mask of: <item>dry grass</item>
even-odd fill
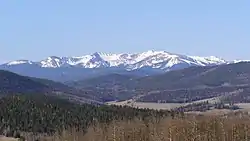
[[[110,105],[116,105],[120,106],[120,105],[124,106],[128,106],[136,108],[146,109],[145,108],[157,110],[170,110],[184,105],[185,104],[177,103],[158,103],[142,102],[135,102],[131,100],[125,100],[127,101],[115,102],[109,102],[105,104]]]
[[[199,103],[207,101],[210,103],[214,103],[213,104],[220,101],[220,97],[213,97],[215,98],[211,98],[200,100],[195,101],[188,103],[162,103],[146,102],[136,102],[135,100],[131,99],[123,101],[116,102],[116,101],[107,102],[106,104],[109,105],[119,105],[126,106],[124,105],[137,108],[143,108],[141,109],[147,108],[157,110],[169,110],[180,107],[181,106],[185,106],[190,104]]]
[[[64,132],[61,134],[57,134],[52,137],[47,139],[47,141],[250,141],[250,117],[247,115],[243,115],[240,113],[234,113],[233,115],[221,117],[213,116],[190,116],[184,119],[173,119],[167,118],[159,122],[155,121],[141,121],[137,120],[129,121],[115,121],[108,125],[104,124],[100,124],[96,126],[89,128],[88,132],[85,134],[81,132],[76,132],[75,130]]]
[[[0,141],[18,141],[18,139],[6,137],[0,137]]]

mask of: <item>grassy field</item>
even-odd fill
[[[133,107],[138,108],[147,108],[157,110],[170,110],[178,107],[183,106],[190,104],[202,102],[207,101],[209,101],[209,103],[214,103],[219,102],[219,98],[208,98],[210,99],[205,99],[197,101],[195,101],[191,103],[158,103],[142,102],[137,102],[131,99],[129,100],[117,102],[115,101],[108,102],[105,104],[110,105],[121,105],[125,106],[124,105]]]
[[[169,110],[174,109],[178,107],[183,106],[194,103],[204,102],[205,101],[209,101],[209,103],[214,103],[219,102],[219,98],[210,98],[212,99],[207,99],[191,102],[193,103],[156,103],[140,102],[136,102],[132,100],[117,102],[114,101],[106,103],[106,104],[111,105],[125,105],[138,108],[147,108],[157,110]],[[250,103],[238,103],[234,105],[237,105],[240,109],[232,111],[233,110],[225,109],[216,109],[208,110],[204,112],[193,111],[191,112],[187,112],[188,114],[203,115],[209,116],[212,115],[223,115],[231,113],[239,112],[240,111],[245,112],[249,112],[250,114]]]
[[[106,104],[111,105],[120,105],[124,106],[124,105],[133,107],[138,108],[146,108],[158,110],[162,109],[167,110],[172,109],[178,107],[179,107],[184,104],[174,103],[150,103],[146,102],[148,103],[142,102],[134,102],[130,100],[127,101],[115,102],[109,102]]]

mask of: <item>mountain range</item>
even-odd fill
[[[162,73],[170,71],[175,70],[186,68],[193,66],[212,66],[224,64],[235,63],[242,61],[228,61],[214,56],[206,57],[193,56],[183,55],[171,53],[164,51],[154,51],[150,50],[145,52],[139,53],[131,53],[111,54],[99,53],[97,52],[90,55],[86,55],[77,57],[63,57],[51,56],[45,59],[40,61],[20,60],[13,61],[0,65],[0,69],[11,71],[19,74],[27,76],[43,78],[58,81],[66,81],[79,80],[105,74],[114,73],[118,73],[122,74],[127,73],[144,76]]]
[[[249,96],[250,88],[250,62],[241,62],[239,63],[224,64],[212,66],[194,66],[173,71],[169,71],[161,74],[157,74],[149,76],[140,76],[129,73],[122,74],[109,72],[109,74],[104,74],[90,78],[78,81],[79,80],[70,81],[62,83],[45,79],[23,76],[8,71],[0,70],[0,97],[5,95],[14,94],[38,94],[55,95],[64,98],[79,102],[100,104],[105,102],[114,101],[119,101],[132,99],[136,101],[145,102],[159,102],[159,101],[175,103],[189,102],[211,98],[223,97],[225,99],[236,102],[249,102],[250,100]]]
[[[166,70],[170,70],[176,67],[176,65],[180,65],[187,66],[192,65],[199,66],[216,65],[220,64],[227,63],[227,61],[213,56],[207,57],[190,56],[175,54],[164,51],[154,51],[150,50],[150,51],[139,53],[130,54],[126,53],[118,54],[110,54],[100,53],[96,52],[91,55],[87,55],[76,57],[61,57],[51,56],[43,60],[37,62],[26,60],[20,60],[12,61],[8,63],[4,64],[9,66],[25,64],[33,65],[37,65],[44,68],[53,68],[70,67],[75,66],[73,67],[88,68],[101,68],[116,67],[120,67],[124,68],[128,70],[132,70],[139,69],[145,67],[149,67]]]

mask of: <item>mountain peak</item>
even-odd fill
[[[12,61],[7,63],[7,65],[12,66],[10,65],[15,65],[28,64],[32,64],[32,62],[28,60],[15,60],[17,61]]]
[[[91,55],[95,56],[100,56],[101,53],[100,52],[96,52]]]
[[[234,60],[233,63],[248,62],[250,62],[250,60]]]
[[[171,53],[164,51],[149,50],[141,53],[137,53],[129,54],[130,53],[115,54],[96,52],[90,55],[86,55],[78,57],[63,57],[51,56],[45,59],[38,62],[33,62],[41,67],[48,68],[58,68],[63,67],[74,66],[84,68],[99,68],[120,67],[124,68],[128,70],[132,70],[139,69],[144,67],[157,69],[170,70],[173,68],[182,68],[190,66],[198,66],[217,65],[226,63],[228,62],[220,58],[214,56],[206,57],[192,56],[182,55]],[[14,65],[24,64],[28,64],[32,65],[32,61],[24,60],[18,60],[20,61],[15,61],[8,63],[9,66]]]
[[[54,60],[52,59],[61,59],[61,57],[55,56],[50,56],[46,59]]]

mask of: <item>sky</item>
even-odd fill
[[[242,59],[250,59],[250,0],[148,0],[4,0],[0,2],[0,63],[19,59],[40,60],[50,56],[80,56],[96,52],[115,53],[127,52],[125,53],[141,52],[149,50],[162,50],[174,53],[189,55],[206,56],[218,56],[227,60]]]

